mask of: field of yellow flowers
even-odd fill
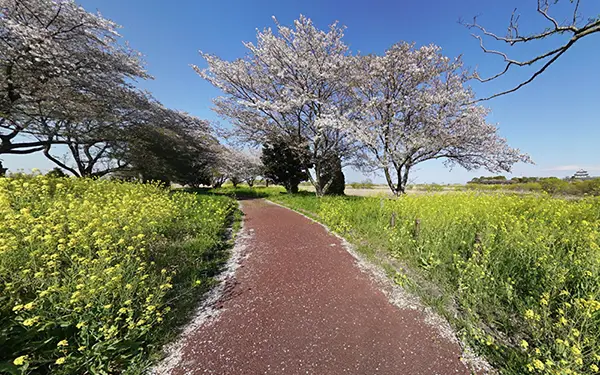
[[[191,297],[210,285],[211,279],[227,255],[223,243],[223,233],[236,206],[230,198],[170,192],[156,185],[85,179],[51,178],[37,175],[0,178],[0,373],[24,374],[29,373],[73,374],[88,373],[140,373],[148,363],[148,355],[158,347],[177,318],[173,312],[190,303]]]
[[[419,293],[423,300],[438,308],[456,327],[465,340],[487,357],[503,374],[598,374],[600,362],[600,198],[565,200],[545,196],[489,195],[478,193],[453,193],[455,194],[407,196],[396,199],[345,197],[316,198],[312,196],[275,196],[271,198],[292,207],[313,213],[316,218],[354,243],[364,252],[382,251],[402,266],[392,268],[398,283]]]

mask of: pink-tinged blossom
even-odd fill
[[[80,114],[93,112],[98,102],[108,103],[105,109],[122,100],[122,94],[132,91],[134,80],[149,78],[143,66],[140,53],[128,47],[126,43],[121,43],[117,24],[97,14],[88,12],[72,0],[2,0],[3,15],[0,20],[0,153],[25,153],[39,151],[53,142],[56,135],[63,131],[63,123],[77,121]],[[17,142],[17,136],[32,138],[26,142]]]
[[[345,128],[363,147],[365,157],[363,167],[382,170],[391,189],[396,194],[404,192],[410,171],[416,164],[433,159],[444,159],[448,166],[459,165],[467,169],[484,168],[492,172],[509,171],[514,164],[520,162],[532,162],[528,156],[508,146],[505,140],[498,135],[497,127],[485,121],[489,110],[473,103],[474,95],[464,84],[468,78],[459,59],[453,61],[442,55],[439,47],[431,45],[416,49],[412,44],[400,43],[391,47],[381,56],[371,55],[354,57],[352,87],[354,105],[356,112],[355,121],[349,122],[350,126]]]
[[[334,23],[327,31],[318,30],[308,18],[301,16],[294,24],[293,28],[283,26],[276,22],[276,33],[270,28],[257,32],[257,43],[244,43],[249,52],[244,58],[233,61],[225,61],[214,55],[200,53],[209,65],[207,69],[194,68],[200,76],[223,91],[223,96],[215,100],[216,112],[231,121],[234,126],[234,134],[243,140],[255,143],[265,143],[283,139],[297,147],[309,151],[310,157],[305,167],[319,195],[325,193],[331,181],[321,181],[321,169],[333,154],[346,158],[354,145],[342,129],[349,116],[347,103],[348,49],[343,42],[343,28]],[[314,177],[310,173],[310,166],[314,166]]]

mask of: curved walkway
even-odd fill
[[[175,375],[192,374],[408,374],[470,374],[460,359],[461,348],[455,343],[443,338],[436,329],[425,323],[423,314],[415,310],[402,310],[391,304],[375,282],[359,269],[354,258],[346,251],[338,238],[330,234],[320,225],[292,211],[261,200],[242,201],[242,209],[245,215],[243,232],[251,235],[246,241],[245,257],[226,286],[225,292],[215,304],[218,314],[191,331],[184,337],[177,364],[162,372]]]

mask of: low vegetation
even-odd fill
[[[397,263],[392,272],[396,282],[420,294],[424,301],[436,307],[456,326],[463,337],[505,374],[596,374],[600,363],[600,199],[590,198],[569,201],[548,196],[491,195],[472,193],[455,193],[440,195],[410,195],[397,199],[345,197],[328,197],[319,199],[306,195],[279,195],[271,198],[311,215],[359,246],[359,250],[369,253],[382,252]]]
[[[600,196],[600,178],[584,180],[576,180],[570,181],[559,179],[555,178],[542,178],[535,181],[506,184],[489,184],[469,183],[461,189],[485,191],[506,191],[529,192],[545,192],[550,194],[559,195],[584,196]]]
[[[156,351],[164,340],[175,332],[172,328],[185,316],[184,310],[193,305],[194,299],[211,285],[211,277],[218,271],[226,256],[223,240],[224,231],[235,208],[235,202],[228,197],[202,196],[181,192],[173,194],[155,184],[136,184],[117,181],[29,176],[0,179],[0,337],[0,373],[24,374],[31,373],[71,374],[84,373],[140,373],[148,364],[150,354]]]
[[[366,180],[359,182],[352,182],[347,185],[353,189],[374,189],[376,186],[372,181],[367,179],[368,180]]]

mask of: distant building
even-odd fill
[[[591,179],[591,178],[588,173],[588,172],[582,169],[579,169],[571,178],[571,179],[576,180],[584,180]]]

